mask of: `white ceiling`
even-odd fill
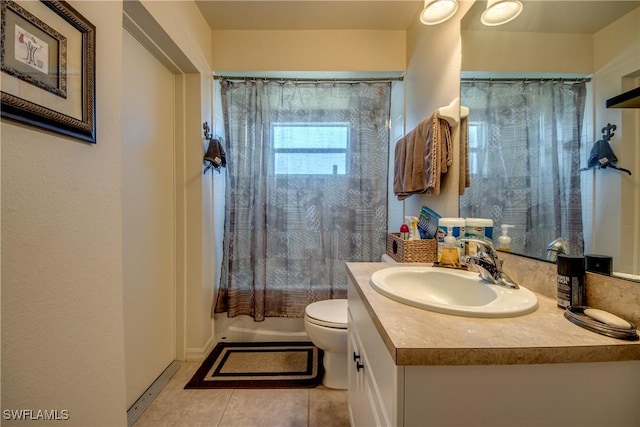
[[[414,20],[418,20],[418,12],[423,6],[423,0],[288,0],[281,1],[262,0],[197,0],[196,3],[212,29],[233,30],[286,30],[345,29],[406,30]],[[489,28],[480,24],[479,17],[487,2],[483,0],[478,0],[465,16],[462,27],[466,30],[540,31],[591,34],[607,25],[636,7],[640,7],[640,1],[632,0],[614,1],[610,0],[602,1],[587,0],[583,1],[535,0],[524,0],[524,12],[515,20],[501,27]]]

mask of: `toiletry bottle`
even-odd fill
[[[420,240],[420,237],[418,229],[418,218],[416,217],[409,217],[410,221],[410,240]]]
[[[410,216],[405,216],[404,219],[404,224],[402,225],[406,225],[408,229],[407,232],[406,237],[404,237],[402,238],[406,240],[410,240],[412,239],[411,230],[411,225],[412,217]]]
[[[457,240],[465,235],[465,222],[464,218],[452,218],[447,217],[438,219],[438,230],[437,234],[438,246],[438,258],[440,258],[440,254],[444,251],[445,243],[444,238],[450,233],[455,239],[455,245],[458,249],[459,253],[459,258],[464,255],[464,243]],[[453,232],[448,232],[449,227],[452,227]]]
[[[493,220],[486,218],[465,218],[465,236],[468,237],[484,240],[491,242],[493,242]]]
[[[447,235],[444,239],[444,247],[440,257],[439,264],[446,267],[461,268],[459,251],[456,245],[456,239],[453,235],[453,231],[450,225],[447,230]]]
[[[508,235],[508,229],[514,227],[513,225],[503,224],[501,226],[501,235],[498,239],[498,245],[497,249],[504,251],[511,252],[511,239]]]
[[[405,223],[401,225],[400,230],[400,236],[402,240],[408,240],[409,238],[410,231],[409,226]]]
[[[465,218],[465,237],[483,240],[493,244],[493,220],[485,218]],[[473,242],[468,242],[466,246],[465,250],[468,255],[477,256],[477,251],[476,244]]]
[[[557,305],[562,308],[570,306],[575,307],[584,306],[586,303],[586,292],[584,280],[585,278],[585,259],[581,256],[575,256],[563,254],[559,254],[557,260]]]

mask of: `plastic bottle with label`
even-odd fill
[[[448,225],[447,230],[447,235],[444,239],[444,246],[440,257],[439,264],[444,267],[461,268],[460,259],[460,255],[458,247],[456,245],[456,239],[453,235],[453,227]]]
[[[438,260],[439,262],[445,247],[445,237],[450,234],[455,240],[454,246],[458,249],[460,259],[464,254],[464,244],[458,240],[465,235],[465,222],[464,218],[446,217],[438,219],[438,231],[437,235],[438,245]],[[451,233],[449,233],[449,227],[451,227]]]
[[[487,241],[493,245],[493,220],[484,218],[465,218],[465,237]],[[469,242],[466,249],[467,253],[474,256],[477,254],[475,242]]]

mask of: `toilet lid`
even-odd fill
[[[315,302],[308,305],[305,310],[305,313],[312,322],[332,327],[341,328],[347,328],[347,299],[332,299]]]

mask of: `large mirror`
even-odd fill
[[[462,51],[461,104],[469,109],[467,136],[471,185],[460,199],[460,216],[494,219],[495,234],[499,234],[501,225],[513,225],[508,231],[512,252],[541,259],[552,259],[557,250],[579,255],[594,254],[612,257],[612,274],[631,280],[640,280],[640,114],[637,108],[605,108],[606,100],[640,86],[640,1],[525,1],[521,15],[505,25],[485,27],[480,18],[487,1],[476,1],[461,21]]]

